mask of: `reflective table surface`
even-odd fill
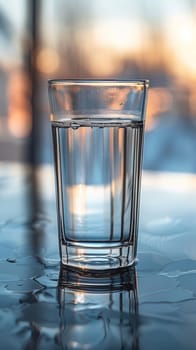
[[[86,276],[60,268],[59,261],[53,170],[51,166],[40,167],[33,172],[23,165],[0,163],[0,336],[0,349],[79,349],[125,349],[140,350],[164,349],[195,350],[196,305],[196,176],[187,174],[143,173],[141,203],[138,260],[135,267],[120,274],[102,277]]]

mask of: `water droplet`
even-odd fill
[[[56,303],[56,288],[50,288],[49,290],[45,289],[43,289],[36,294],[37,301],[40,302]]]
[[[75,130],[77,130],[79,128],[79,124],[75,123],[71,123],[71,128]]]
[[[56,276],[52,276],[49,272],[49,274],[41,276],[35,279],[35,281],[39,283],[42,286],[49,288],[55,287],[57,286],[58,278],[56,274]]]
[[[22,281],[18,281],[20,282],[17,282],[18,287],[19,286],[23,286],[23,282]]]
[[[7,260],[6,258],[7,262],[14,263],[16,263],[16,259],[14,258],[7,258]]]
[[[43,289],[43,285],[42,287],[40,284],[33,280],[29,279],[25,280],[13,281],[7,282],[7,283],[5,287],[7,290],[18,293],[30,293],[34,292],[34,293]]]
[[[59,260],[57,259],[51,259],[39,256],[38,258],[40,263],[44,265],[45,268],[49,268],[54,267],[54,268],[59,266]]]
[[[48,278],[52,281],[58,281],[58,273],[51,273],[47,274]]]

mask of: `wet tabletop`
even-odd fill
[[[96,280],[92,276],[87,278],[59,268],[56,214],[53,171],[51,166],[40,167],[33,173],[25,166],[2,163],[0,168],[0,321],[1,349],[82,349],[130,349],[138,350],[167,349],[190,350],[195,349],[196,309],[196,179],[195,175],[156,173],[143,172],[139,238],[138,260],[136,268],[122,274]]]

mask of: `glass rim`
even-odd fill
[[[133,86],[138,86],[149,87],[149,80],[147,79],[130,79],[126,80],[114,79],[72,79],[61,78],[57,79],[49,79],[48,81],[48,85],[51,86],[59,85],[66,86],[78,85],[83,86],[87,85],[94,86],[128,86],[126,87]]]

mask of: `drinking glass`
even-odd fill
[[[133,264],[136,258],[137,247],[140,189],[142,162],[143,142],[146,96],[149,82],[145,80],[128,81],[96,80],[72,80],[61,79],[57,80],[49,80],[49,96],[51,112],[51,120],[54,155],[57,203],[59,242],[61,263],[73,269],[81,269],[86,271],[105,272],[125,268]]]

